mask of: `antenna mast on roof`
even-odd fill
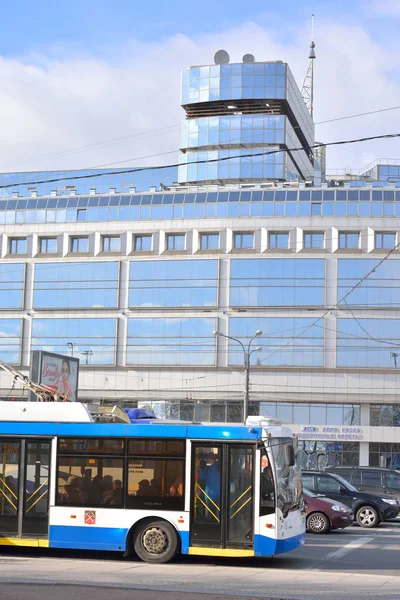
[[[305,103],[309,111],[311,116],[313,116],[313,94],[314,90],[313,71],[313,63],[316,56],[315,52],[314,33],[314,13],[312,16],[312,40],[310,44],[310,48],[309,57],[310,60],[307,72],[303,83],[302,90],[302,96]]]

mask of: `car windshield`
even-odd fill
[[[356,492],[359,490],[352,485],[346,480],[341,476],[335,473],[331,475],[336,479],[347,489],[351,491]]]
[[[315,494],[309,490],[305,488],[303,488],[303,493],[308,496],[312,498],[316,498],[317,496],[317,494]]]

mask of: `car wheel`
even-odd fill
[[[165,521],[153,521],[142,526],[137,533],[134,542],[134,549],[139,558],[145,562],[154,563],[164,563],[173,559],[177,552],[178,548],[178,539],[177,534],[173,526],[169,523]]]
[[[328,517],[322,513],[318,512],[310,515],[307,519],[307,531],[314,533],[320,534],[329,532],[330,527],[330,523]]]
[[[372,528],[377,526],[380,521],[378,511],[374,507],[370,506],[363,506],[357,511],[356,518],[357,523],[362,527],[367,528]]]

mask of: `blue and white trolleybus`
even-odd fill
[[[98,422],[86,405],[79,403],[0,402],[0,545],[17,545],[88,550],[112,550],[137,555],[144,561],[159,563],[171,560],[177,553],[229,557],[269,556],[290,551],[305,543],[305,521],[302,509],[301,475],[295,459],[296,449],[295,439],[290,429],[260,417],[250,417],[245,425],[188,423],[156,421],[134,424],[119,422]]]

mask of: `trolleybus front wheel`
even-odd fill
[[[140,527],[136,535],[134,542],[134,549],[138,557],[145,562],[152,563],[164,563],[173,559],[177,552],[178,548],[178,539],[177,534],[173,526],[169,523],[165,521],[152,521],[147,523]]]

